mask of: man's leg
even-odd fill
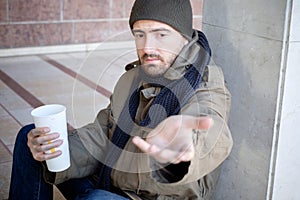
[[[81,194],[76,197],[75,200],[96,200],[100,199],[111,200],[129,200],[129,199],[114,193],[112,193],[108,191],[97,189],[93,189],[95,190],[90,190],[85,193],[86,194]]]
[[[67,200],[68,199],[75,199],[76,196],[89,190],[94,189],[94,185],[90,179],[88,178],[80,178],[78,179],[71,179],[67,181],[60,184],[56,185],[57,187]]]
[[[13,155],[13,162],[11,179],[9,195],[10,200],[28,199],[32,200],[39,199],[48,200],[53,199],[53,185],[48,184],[44,181],[42,172],[43,168],[41,162],[34,160],[34,159],[27,144],[27,135],[34,127],[33,123],[24,127],[20,130],[18,134],[16,139],[15,144]]]
[[[41,162],[34,160],[34,159],[27,144],[27,136],[30,131],[34,128],[33,124],[23,127],[19,132],[16,139],[15,144],[13,155],[13,162],[11,179],[9,195],[9,200],[17,200],[22,199],[27,200],[53,200],[53,186],[45,182],[43,178],[43,167]],[[67,199],[73,199],[77,196],[77,199],[119,199],[127,199],[122,196],[102,190],[96,189],[95,182],[88,178],[83,178],[81,179],[75,179],[67,181],[61,184],[57,185],[58,188]]]
[[[80,199],[89,200],[99,199],[112,200],[128,200],[128,198],[124,198],[125,194],[118,194],[110,192],[96,188],[97,181],[91,178],[82,178],[78,179],[72,179],[58,185],[57,186],[58,188],[66,198],[67,199],[71,199],[82,200]]]

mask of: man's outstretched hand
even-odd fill
[[[199,134],[194,132],[197,130],[207,130],[212,126],[213,122],[212,118],[206,117],[196,117],[184,115],[178,115],[169,117],[163,121],[154,129],[150,132],[145,140],[137,136],[132,139],[133,143],[143,152],[148,154],[161,163],[171,163],[176,164],[181,162],[185,162],[189,161],[194,157],[195,151],[193,143],[193,134]]]

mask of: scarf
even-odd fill
[[[129,96],[126,101],[125,105],[121,112],[110,144],[108,150],[105,160],[99,174],[99,187],[106,190],[111,190],[111,182],[110,177],[112,170],[112,168],[117,161],[123,149],[131,136],[130,134],[135,122],[135,118],[139,104],[140,93],[144,86],[140,87],[140,83],[143,82],[155,87],[161,87],[159,94],[154,99],[146,116],[138,125],[145,127],[154,128],[161,122],[168,117],[179,114],[181,109],[195,93],[195,91],[199,86],[205,66],[209,63],[210,57],[210,49],[205,48],[208,44],[205,37],[206,44],[202,44],[201,39],[197,40],[203,48],[200,48],[195,63],[184,66],[185,70],[186,71],[182,77],[176,80],[171,80],[162,76],[153,78],[146,75],[140,67],[139,70],[139,75],[137,79],[133,81],[130,91]]]

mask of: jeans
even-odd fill
[[[27,200],[48,200],[53,199],[53,186],[45,182],[43,178],[43,167],[40,161],[35,161],[27,144],[27,134],[34,128],[33,124],[23,127],[19,132],[16,139],[13,155],[13,161],[11,178],[9,196],[9,200],[20,200],[18,199]],[[102,190],[96,188],[94,182],[87,178],[80,179],[73,179],[57,185],[58,188],[63,194],[67,199],[78,199],[76,200],[85,199],[91,200],[94,199],[107,199],[116,200],[118,199],[123,200],[127,199],[122,196],[108,191]]]

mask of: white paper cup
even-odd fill
[[[51,149],[50,151],[45,153],[54,152],[61,149],[62,153],[59,157],[51,159],[46,161],[49,171],[55,172],[59,172],[65,170],[70,167],[70,160],[68,140],[67,126],[66,117],[66,107],[62,105],[54,104],[49,105],[45,105],[34,109],[31,113],[36,127],[50,127],[50,133],[58,132],[60,135],[59,139],[63,139],[63,143],[60,147]],[[52,143],[49,140],[48,143]]]

